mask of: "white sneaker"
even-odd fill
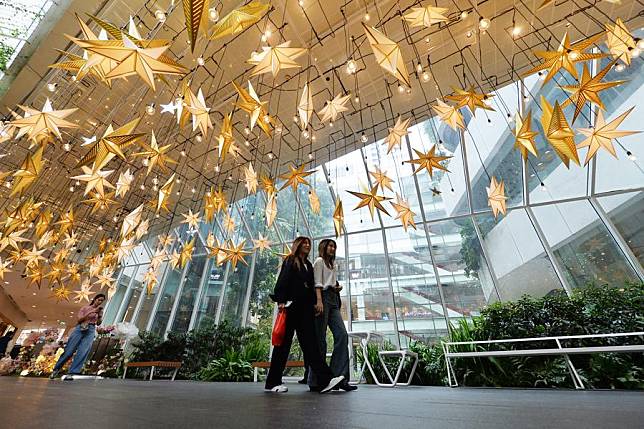
[[[265,389],[266,392],[280,393],[284,393],[288,392],[288,387],[282,384],[274,387],[270,389]]]
[[[331,390],[336,386],[341,383],[344,379],[344,375],[343,377],[342,375],[331,379],[329,383],[325,388],[320,391],[320,393],[325,393]]]

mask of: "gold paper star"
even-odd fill
[[[172,246],[175,240],[172,235],[169,232],[168,234],[160,235],[159,238],[158,245],[164,248]]]
[[[613,157],[617,158],[616,152],[612,142],[613,139],[639,133],[641,131],[621,131],[616,129],[630,113],[635,108],[632,107],[608,123],[605,122],[604,116],[601,110],[599,110],[597,116],[594,128],[581,128],[577,130],[586,137],[576,148],[589,147],[585,160],[584,165],[587,165],[589,161],[593,158],[600,147],[606,149]]]
[[[506,214],[506,202],[507,198],[504,191],[504,184],[503,179],[497,182],[496,178],[492,175],[490,186],[486,188],[487,193],[488,197],[488,204],[492,209],[495,219],[498,215],[500,213]]]
[[[207,258],[215,258],[215,262],[217,266],[221,266],[225,257],[225,253],[222,250],[220,245],[218,241],[210,231],[206,239],[206,247],[208,250]]]
[[[221,160],[221,163],[225,162],[226,156],[229,153],[234,154],[233,146],[234,142],[231,117],[232,113],[227,114],[229,115],[225,115],[223,120],[220,134],[217,136],[218,146],[218,153]]]
[[[85,51],[83,57],[84,64],[78,70],[76,77],[77,81],[81,80],[89,73],[96,77],[97,79],[111,88],[111,81],[105,77],[113,67],[117,66],[117,62],[97,54]],[[85,40],[108,40],[107,32],[105,28],[101,28],[98,38],[86,23],[82,20],[78,14],[75,14],[82,33]],[[121,37],[120,29],[116,28],[119,38]],[[103,21],[98,20],[101,24]]]
[[[290,41],[287,41],[275,47],[267,46],[262,47],[263,52],[257,54],[252,57],[246,62],[255,66],[251,72],[251,76],[255,76],[266,73],[272,73],[274,79],[281,69],[299,68],[302,67],[294,60],[306,53],[308,49],[302,48],[294,48],[290,47]]]
[[[194,53],[196,43],[199,32],[207,33],[208,23],[209,0],[183,0],[183,6],[185,19],[185,23],[188,35],[188,39],[190,43],[191,51]]]
[[[156,277],[155,271],[152,267],[146,271],[146,272],[143,278],[143,281],[146,286],[146,292],[149,296],[151,294],[155,286],[158,282],[157,275]]]
[[[243,168],[244,176],[245,187],[249,195],[253,194],[257,191],[258,181],[257,173],[255,171],[251,163],[249,162],[248,166]]]
[[[63,240],[64,247],[70,249],[75,246],[78,242],[78,238],[73,230],[66,234],[64,239]]]
[[[343,96],[341,94],[337,94],[332,100],[326,101],[325,106],[317,113],[321,116],[320,121],[323,123],[329,121],[335,122],[338,118],[339,114],[348,110],[348,106],[347,108],[346,105],[350,98],[352,94],[348,94]]]
[[[443,122],[447,124],[454,130],[460,129],[465,130],[465,125],[464,120],[462,115],[458,109],[445,103],[441,100],[437,99],[438,104],[432,107],[436,112],[441,120]]]
[[[87,182],[84,195],[95,189],[102,196],[105,192],[105,188],[115,188],[107,179],[115,170],[108,170],[104,171],[98,170],[92,170],[90,167],[82,166],[84,174],[71,177],[71,179]]]
[[[435,7],[431,6],[427,6],[423,7],[413,7],[410,12],[402,17],[408,22],[410,27],[429,27],[433,24],[443,22],[447,22],[448,18],[444,15],[448,10],[448,8]]]
[[[12,264],[11,263],[10,261],[2,261],[2,258],[0,258],[0,280],[4,280],[4,277],[5,273],[12,272],[12,270],[8,267]]]
[[[389,214],[381,203],[382,201],[386,201],[392,199],[387,197],[377,195],[378,186],[374,186],[369,193],[364,193],[353,191],[346,191],[362,200],[358,204],[353,210],[356,210],[362,207],[368,206],[372,221],[374,220],[374,213],[376,209],[379,210],[388,216]]]
[[[243,248],[245,244],[245,240],[243,240],[237,244],[235,244],[231,241],[228,246],[221,249],[225,253],[224,262],[229,261],[234,271],[238,262],[242,262],[244,265],[248,266],[248,264],[244,258],[252,253],[252,252],[247,251]]]
[[[441,171],[449,172],[449,170],[440,163],[445,160],[452,158],[452,156],[441,156],[435,154],[436,149],[436,145],[433,145],[431,149],[426,153],[424,153],[418,150],[414,149],[415,152],[419,159],[414,159],[404,162],[417,165],[413,173],[416,174],[423,169],[426,169],[430,176],[433,177],[433,169],[443,170]]]
[[[569,37],[566,32],[560,44],[556,51],[534,51],[535,55],[543,59],[544,62],[522,74],[523,77],[533,74],[542,70],[549,70],[544,80],[544,84],[550,80],[562,68],[569,72],[573,77],[577,78],[578,76],[575,63],[587,61],[604,57],[606,54],[598,53],[586,53],[584,52],[601,38],[603,34],[600,34],[571,45]]]
[[[535,138],[539,133],[531,130],[531,110],[529,110],[523,120],[518,113],[516,114],[515,135],[515,142],[514,147],[519,149],[524,160],[528,160],[528,151],[535,156],[538,156],[536,148]]]
[[[23,192],[37,179],[42,171],[43,167],[42,157],[43,153],[43,147],[41,146],[32,154],[28,154],[20,168],[13,173],[14,178],[13,187],[10,196],[18,195],[22,196]]]
[[[285,182],[280,189],[281,191],[289,186],[291,186],[296,194],[299,185],[310,186],[309,182],[303,178],[310,175],[315,171],[305,171],[305,165],[303,164],[296,168],[292,165],[289,166],[291,172],[280,175],[279,178],[285,180]]]
[[[268,199],[272,198],[272,197],[276,196],[278,191],[275,184],[274,179],[269,176],[261,174],[263,175],[260,178],[263,190],[265,191]]]
[[[149,146],[144,144],[145,151],[134,153],[133,156],[142,156],[148,159],[148,164],[146,176],[151,172],[155,165],[158,165],[162,172],[166,173],[169,171],[166,164],[177,164],[177,162],[169,157],[167,153],[171,148],[171,144],[159,147],[156,139],[154,131],[151,132],[151,142]]]
[[[276,195],[268,198],[265,209],[266,225],[269,229],[271,227],[278,213],[277,202]]]
[[[15,139],[18,139],[26,134],[33,142],[38,144],[49,141],[52,135],[62,141],[62,136],[59,128],[78,128],[78,125],[64,119],[79,109],[75,108],[62,110],[54,110],[48,97],[41,111],[27,106],[19,105],[19,107],[25,111],[24,117],[16,119],[10,122],[11,125],[19,129]]]
[[[379,31],[362,23],[364,30],[374,54],[377,62],[383,69],[405,84],[407,88],[411,88],[409,76],[401,50],[398,44],[388,38]]]
[[[272,137],[271,124],[273,123],[273,119],[268,115],[266,107],[267,102],[262,102],[259,98],[250,81],[248,81],[248,91],[237,85],[233,80],[232,84],[238,93],[240,98],[236,105],[242,110],[249,114],[250,120],[250,129],[252,130],[257,122],[260,127],[268,137]]]
[[[90,302],[90,296],[96,293],[91,290],[92,286],[89,282],[89,279],[85,279],[80,286],[81,288],[80,290],[74,291],[75,295],[74,302],[79,303],[83,301]]]
[[[255,250],[259,250],[263,253],[264,250],[270,250],[270,248],[272,244],[268,238],[263,236],[260,232],[258,235],[258,239],[253,239],[254,245],[253,249]]]
[[[234,219],[229,212],[225,213],[224,218],[222,222],[223,226],[224,229],[230,233],[234,232],[236,224]]]
[[[199,212],[195,213],[194,214],[190,208],[187,214],[183,213],[182,215],[185,219],[180,222],[183,223],[188,224],[189,227],[193,229],[198,229],[201,219],[199,215]]]
[[[35,225],[35,235],[40,238],[47,230],[53,218],[53,215],[50,209],[46,208],[45,210],[41,212]]]
[[[219,20],[216,25],[213,26],[213,33],[211,36],[211,40],[229,35],[233,35],[239,33],[257,23],[265,12],[269,10],[270,4],[268,3],[265,4],[258,1],[251,1],[251,2],[232,11]]]
[[[186,266],[187,262],[192,260],[192,255],[195,245],[196,237],[195,235],[188,243],[184,244],[180,253],[179,262],[180,267],[183,268]]]
[[[408,227],[410,226],[416,230],[416,225],[414,219],[415,213],[411,209],[407,201],[402,199],[400,195],[396,194],[396,202],[389,201],[390,203],[397,213],[396,219],[400,219],[405,232],[406,232]]]
[[[336,239],[341,235],[344,223],[344,215],[342,201],[339,199],[337,199],[333,215],[333,219]]]
[[[15,249],[20,249],[19,243],[29,241],[27,238],[21,236],[28,230],[24,229],[13,231],[8,234],[0,233],[0,252],[6,248],[7,246],[11,247]]]
[[[492,107],[488,106],[485,101],[491,99],[495,95],[482,93],[477,93],[473,87],[471,87],[467,90],[452,87],[454,94],[445,96],[446,99],[453,101],[457,103],[456,107],[458,108],[467,106],[471,113],[475,114],[476,107],[491,111],[496,111]]]
[[[181,260],[181,256],[175,249],[170,256],[170,260],[169,262],[172,268],[175,269],[179,266]]]
[[[140,223],[136,229],[135,234],[136,240],[140,240],[142,237],[146,235],[149,229],[149,221],[150,220],[146,219]]]
[[[104,286],[109,288],[114,282],[115,280],[116,279],[112,277],[112,273],[107,270],[105,270],[97,276],[97,280],[93,283],[96,284],[101,290]]]
[[[151,259],[150,264],[150,268],[154,270],[158,269],[160,265],[167,256],[166,252],[163,248],[160,248],[156,249],[154,254]]]
[[[570,159],[579,166],[579,160],[574,138],[574,133],[567,121],[559,103],[555,102],[554,109],[543,96],[541,96],[541,104],[542,110],[541,125],[544,131],[544,135],[564,164],[569,167]]]
[[[134,179],[134,174],[133,176],[129,168],[125,172],[121,172],[118,179],[116,183],[116,189],[115,193],[116,197],[124,197],[129,190]]]
[[[388,190],[393,191],[392,183],[395,182],[391,178],[387,176],[386,172],[381,172],[380,168],[376,167],[375,171],[370,171],[369,173],[374,180],[376,188],[380,187],[381,190],[390,189]]]
[[[311,209],[314,214],[319,214],[321,209],[320,201],[318,196],[315,190],[311,189],[308,194],[310,203]]]
[[[214,127],[209,116],[210,108],[205,105],[205,100],[201,87],[196,96],[192,91],[188,91],[189,101],[186,106],[192,116],[193,130],[194,131],[198,128],[203,136],[206,137],[209,129]]]
[[[303,131],[307,126],[312,117],[314,109],[313,104],[312,95],[308,85],[308,83],[306,83],[302,92],[298,106],[298,114],[299,118],[300,126]]]
[[[624,80],[605,82],[600,82],[612,68],[617,60],[612,60],[604,69],[600,71],[592,78],[586,63],[583,66],[583,70],[581,79],[577,85],[572,85],[562,86],[562,89],[572,94],[561,106],[564,108],[574,102],[575,104],[575,112],[573,116],[573,123],[581,112],[586,102],[593,102],[603,110],[604,106],[599,96],[599,92],[612,87],[617,86],[625,82]]]
[[[73,227],[74,221],[75,219],[73,209],[71,206],[67,211],[62,214],[60,218],[54,225],[60,225],[59,235],[62,236],[69,230]]]
[[[401,116],[399,116],[393,128],[389,128],[389,133],[386,139],[387,149],[387,154],[389,154],[395,146],[401,147],[401,138],[409,134],[408,130],[411,118],[401,121]]]
[[[134,237],[130,238],[124,238],[119,245],[116,250],[116,257],[118,262],[120,262],[125,258],[129,256],[131,251],[133,250],[136,245],[134,241]]]
[[[63,278],[66,272],[65,268],[66,268],[65,264],[61,260],[57,260],[49,264],[49,271],[44,277],[48,279],[51,286],[53,283],[57,283],[60,285]]]
[[[92,214],[100,210],[108,210],[112,204],[118,204],[113,198],[114,196],[114,192],[111,192],[103,194],[99,192],[95,192],[90,199],[81,201],[84,203],[93,205],[91,212]]]
[[[71,292],[64,284],[60,284],[59,288],[54,288],[52,296],[53,297],[55,298],[57,303],[58,303],[63,300],[68,301],[69,303],[69,299]]]
[[[141,221],[143,209],[143,203],[136,208],[130,212],[127,216],[124,217],[122,225],[120,234],[122,238],[130,237],[135,230]]]
[[[163,186],[159,188],[158,197],[152,206],[156,207],[156,213],[163,209],[167,212],[169,212],[168,204],[172,191],[175,179],[175,173],[173,173],[171,177],[167,180]]]
[[[607,38],[606,43],[610,53],[616,61],[620,59],[629,66],[631,63],[632,53],[637,47],[637,46],[633,37],[624,23],[621,18],[617,18],[614,25],[606,24],[606,34]]]
[[[31,250],[26,249],[21,259],[25,264],[26,267],[30,267],[36,265],[40,263],[40,261],[44,261],[46,259],[41,255],[48,249],[38,249],[34,244]]]
[[[121,159],[126,160],[123,149],[133,144],[140,138],[146,134],[139,133],[135,134],[132,133],[141,119],[137,118],[114,130],[111,124],[108,127],[103,135],[92,147],[84,157],[79,160],[77,167],[87,166],[92,163],[95,170],[103,168],[115,156],[119,156]]]
[[[227,209],[227,203],[225,194],[220,185],[218,189],[216,192],[212,193],[212,202],[214,206],[217,213],[218,213]]]

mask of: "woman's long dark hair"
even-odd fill
[[[335,260],[335,255],[329,255],[327,252],[328,245],[332,243],[337,247],[337,243],[331,239],[323,239],[318,246],[318,252],[319,256],[323,259],[328,268],[333,269]]]
[[[311,245],[311,241],[308,237],[302,236],[298,236],[294,241],[292,245],[290,254],[288,255],[287,259],[292,261],[292,262],[299,271],[307,258],[302,258],[300,255],[300,250],[303,244],[307,241]]]
[[[101,297],[104,299],[106,299],[106,295],[102,293],[98,293],[100,294],[95,295],[92,299],[89,305],[93,305],[96,300],[97,299]]]

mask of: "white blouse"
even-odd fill
[[[334,264],[333,268],[329,268],[321,257],[318,257],[313,264],[315,287],[325,290],[331,287],[335,287],[337,283],[337,266],[338,265]]]

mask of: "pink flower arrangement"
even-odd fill
[[[96,330],[97,334],[102,335],[111,334],[113,330],[114,332],[115,326],[113,325],[109,325],[105,326],[98,326]]]

